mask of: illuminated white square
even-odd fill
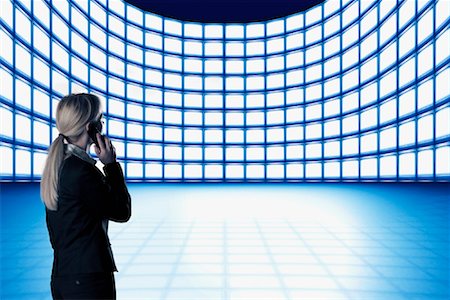
[[[151,144],[145,146],[145,158],[150,159],[162,159],[162,147],[161,145],[157,145]]]
[[[340,134],[340,120],[329,120],[324,123],[324,137],[337,136]]]
[[[214,164],[206,164],[205,167],[205,177],[208,178],[223,178],[223,167],[222,165]]]
[[[226,160],[229,161],[240,161],[244,160],[244,153],[243,148],[239,147],[227,147],[226,150]]]
[[[308,86],[306,89],[306,100],[313,100],[318,99],[322,97],[322,84],[314,84],[316,85]]]
[[[165,146],[164,149],[164,159],[167,160],[181,160],[182,153],[181,151],[181,147],[175,146]]]
[[[16,112],[15,117],[15,124],[16,128],[15,133],[15,138],[26,142],[31,142],[31,121],[29,117]],[[16,129],[21,129],[19,130]]]
[[[306,126],[306,138],[309,139],[314,139],[321,138],[322,136],[322,123],[313,123],[311,124]]]
[[[205,125],[222,125],[223,121],[223,114],[220,112],[206,112],[204,115],[204,119]]]
[[[247,147],[246,150],[246,160],[264,160],[264,152],[265,148],[263,147]]]
[[[373,152],[377,151],[377,147],[378,143],[377,134],[376,132],[371,132],[373,133],[368,133],[361,136],[361,143],[360,141],[361,147],[361,153],[364,153]]]
[[[244,80],[242,77],[232,76],[234,77],[229,76],[231,77],[226,77],[226,89],[229,90],[243,90],[244,84]]]
[[[359,123],[358,125],[359,119],[359,115],[357,114],[346,115],[342,120],[342,133],[345,134],[357,131],[359,130]]]
[[[0,165],[0,174],[3,175],[12,175],[13,171],[13,153],[12,148],[4,146],[0,146],[0,155],[2,159],[1,158]]]
[[[202,55],[203,53],[203,47],[201,42],[197,41],[190,40],[186,40],[184,43],[184,54],[193,55]]]
[[[286,55],[286,68],[290,68],[299,67],[304,65],[304,52],[302,51],[297,51],[293,52],[290,52],[290,53]]]
[[[450,175],[450,147],[448,146],[444,146],[436,149],[436,175],[446,175],[446,176]]]
[[[227,113],[226,114],[226,125],[241,125],[241,127],[244,123],[244,117],[243,113],[237,112],[229,112]]]
[[[303,178],[304,169],[304,165],[300,163],[290,163],[286,165],[286,178]]]
[[[223,88],[223,78],[219,76],[208,76],[206,77],[205,78],[205,90],[209,91],[213,91],[222,90]]]
[[[377,171],[377,159],[375,158],[366,158],[361,160],[361,166],[360,164],[361,170],[361,177],[376,177],[378,172]]]
[[[296,141],[303,140],[304,138],[304,127],[300,125],[295,125],[291,126],[288,126],[286,129],[286,140],[289,141]]]
[[[397,145],[397,128],[395,127],[389,127],[391,128],[383,129],[380,133],[380,149],[388,149],[395,148]]]
[[[288,71],[286,74],[286,86],[295,86],[300,84],[304,82],[304,71],[301,69],[293,69],[295,70]]]
[[[247,164],[246,167],[246,177],[249,178],[264,178],[265,171],[264,166],[264,165],[251,164]]]
[[[304,146],[302,145],[287,145],[286,148],[286,159],[302,159],[304,156],[304,152],[303,154],[304,148]]]
[[[165,140],[169,141],[180,142],[181,142],[182,138],[182,132],[180,128],[172,127],[165,127],[164,130],[164,136]]]
[[[270,146],[266,148],[267,150],[267,160],[284,160],[284,146]]]
[[[418,142],[423,142],[431,140],[433,137],[434,126],[433,121],[433,117],[432,113],[422,117],[418,120],[418,126],[417,124],[418,130]]]
[[[312,162],[306,164],[306,178],[321,178],[322,176],[322,163],[318,162]]]
[[[329,100],[324,103],[324,116],[327,117],[337,115],[339,114],[341,109],[340,108],[341,103],[340,99],[335,99],[333,100]]]
[[[282,109],[272,109],[268,111],[267,110],[266,122],[268,125],[277,124],[283,124],[285,123],[284,118],[284,110]]]
[[[223,99],[222,95],[218,94],[206,94],[204,98],[204,102],[205,102],[204,106],[207,108],[219,108],[223,107]],[[202,107],[201,106],[201,101],[202,103],[201,96],[201,95],[196,96],[196,102],[199,104],[194,106]],[[185,103],[187,98],[186,97],[189,95],[185,96]],[[192,103],[191,107],[193,105]]]
[[[307,144],[306,145],[306,158],[321,158],[322,156],[322,144],[320,143],[309,143]]]
[[[205,142],[210,143],[222,143],[223,137],[223,131],[220,129],[206,129],[205,132]]]
[[[226,177],[227,179],[236,178],[242,178],[243,176],[243,170],[244,166],[243,165],[239,165],[229,164],[227,165],[226,166]]]
[[[376,125],[377,125],[377,110],[376,108],[372,108],[370,109],[369,109],[362,111],[361,116],[361,130],[368,128],[373,127]]]
[[[162,129],[161,127],[153,126],[147,126],[145,129],[145,136],[146,140],[152,140],[161,141],[162,139]],[[124,123],[117,122],[117,124],[122,124],[121,126],[123,126],[123,124]],[[111,120],[110,122],[110,131],[111,129]],[[123,137],[123,134],[122,135]]]
[[[230,42],[226,43],[226,55],[229,56],[243,56],[244,52],[244,44],[241,42]]]
[[[441,101],[445,99],[450,96],[450,85],[447,83],[450,82],[450,68],[447,68],[442,71],[438,73],[435,79],[436,88],[435,93],[436,91],[436,102]]]
[[[446,29],[436,40],[435,45],[436,56],[435,57],[435,65],[439,65],[447,59],[450,55],[450,51],[449,47],[445,47],[450,43],[450,29]],[[439,13],[444,14],[444,11]],[[449,11],[449,9],[447,6],[447,11]],[[437,9],[435,13],[438,13]],[[441,1],[438,2],[444,2],[443,0]]]
[[[262,129],[248,129],[247,132],[247,143],[263,143],[264,141],[264,130]]]
[[[328,161],[324,163],[324,177],[329,178],[339,178],[340,176],[340,162],[338,161]]]
[[[338,140],[334,140],[336,141],[329,141],[325,142],[324,147],[324,156],[327,157],[335,157],[340,155],[340,141]]]
[[[355,138],[347,138],[342,141],[342,151],[343,155],[351,155],[358,154],[359,139],[357,137]]]
[[[223,148],[221,147],[205,147],[205,160],[222,160],[223,158]]]
[[[223,55],[223,43],[219,42],[205,42],[204,45],[204,52],[206,56],[218,56]]]
[[[301,48],[304,44],[304,36],[303,32],[297,32],[286,36],[286,49],[288,50]]]
[[[416,128],[414,120],[409,122],[403,122],[399,127],[399,146],[401,146],[410,145],[415,143],[415,138]]]
[[[177,164],[165,164],[164,167],[164,177],[167,178],[181,178],[182,168],[182,166]]]
[[[226,130],[226,142],[229,143],[243,143],[244,139],[244,131],[242,130]]]
[[[266,139],[267,137],[267,142],[275,142],[284,141],[284,128],[269,128],[271,129],[266,129],[266,134],[267,132]]]
[[[227,25],[225,28],[227,38],[243,38],[244,36],[244,26],[240,25]]]
[[[284,73],[276,73],[267,76],[267,88],[271,89],[274,88],[279,88],[284,87]]]
[[[414,152],[411,152],[407,153],[401,153],[399,156],[399,175],[402,176],[415,176],[415,154]]]
[[[449,136],[450,134],[450,107],[448,106],[437,111],[435,117],[435,124],[436,138],[440,138]]]
[[[202,136],[202,130],[200,129],[184,129],[184,141],[190,143],[201,143],[203,139]]]
[[[396,156],[392,155],[388,156],[382,156],[380,159],[380,176],[385,177],[392,177],[397,175],[397,160]]]
[[[30,176],[31,174],[31,155],[29,150],[25,150],[17,149],[16,147],[15,156],[16,154],[15,161],[15,171],[17,175],[23,175]]]
[[[222,38],[223,36],[223,26],[221,25],[209,25],[209,24],[204,26],[204,34],[206,38]]]
[[[183,148],[184,152],[184,159],[187,160],[201,160],[202,158],[202,148],[200,147],[190,146],[186,146]]]
[[[432,176],[433,174],[433,170],[434,166],[433,157],[434,153],[433,150],[429,149],[425,149],[418,152],[418,160],[417,158],[418,166],[418,176]]]
[[[184,124],[189,125],[202,125],[202,113],[197,111],[184,111]]]
[[[303,89],[301,88],[293,88],[286,90],[286,104],[293,104],[302,103],[303,101]]]
[[[342,163],[342,176],[345,178],[353,178],[358,177],[358,161],[356,160],[344,160]]]
[[[13,137],[13,114],[11,110],[11,108],[7,108],[2,106],[0,108],[0,115],[2,119],[2,125],[0,128],[0,134],[3,136],[8,137],[12,139]],[[35,140],[36,142],[36,137],[35,136]],[[48,128],[47,131],[49,131]]]
[[[266,43],[266,54],[268,54],[280,52],[284,51],[284,37],[280,37],[276,38],[268,39]]]
[[[184,174],[185,178],[202,178],[202,165],[192,164],[186,164],[184,167]]]
[[[284,165],[282,164],[267,164],[267,177],[270,178],[284,178]]]
[[[293,122],[298,122],[303,121],[304,117],[304,111],[303,107],[291,107],[286,110],[286,120],[288,123]]]
[[[143,167],[142,163],[136,163],[128,162],[127,165],[127,177],[134,177],[141,178],[143,175]]]

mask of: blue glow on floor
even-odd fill
[[[133,218],[126,224],[110,223],[110,236],[117,265],[116,282],[118,299],[449,299],[449,248],[450,184],[395,184],[326,184],[280,185],[196,184],[192,185],[172,184],[128,184],[133,203]],[[39,185],[27,183],[1,184],[1,272],[0,299],[50,299],[49,279],[51,270],[52,253],[45,225],[44,209],[39,199]]]

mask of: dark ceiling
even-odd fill
[[[244,23],[268,20],[286,16],[303,11],[318,4],[323,2],[323,0],[229,0],[148,0],[124,0],[127,2],[141,9],[163,16],[185,21],[189,21],[205,23]]]

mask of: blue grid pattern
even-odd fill
[[[447,0],[431,1],[327,1],[305,12],[272,21],[244,24],[202,24],[176,21],[141,11],[119,0],[90,1],[58,0],[16,1],[6,0],[1,3],[0,31],[2,43],[0,61],[2,127],[0,133],[1,181],[39,181],[48,146],[57,135],[54,116],[58,99],[71,92],[89,91],[98,94],[102,100],[106,118],[106,131],[116,146],[118,157],[128,181],[163,182],[234,182],[371,181],[448,181],[450,174],[450,52],[450,8]]]
[[[130,184],[129,188],[133,199],[133,218],[125,224],[110,223],[109,234],[119,272],[115,274],[118,299],[210,299],[355,299],[449,299],[449,223],[448,184],[407,185],[387,184],[354,185],[338,184],[295,186],[182,186],[153,185],[151,190],[141,184]],[[50,278],[52,255],[44,218],[39,201],[39,185],[5,184],[2,189],[1,264],[1,299],[50,299]]]

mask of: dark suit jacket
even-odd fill
[[[72,274],[99,272],[110,272],[117,271],[112,252],[107,232],[108,220],[119,222],[127,222],[131,215],[131,199],[127,189],[121,167],[118,162],[108,164],[103,167],[106,176],[94,165],[74,155],[70,155],[63,161],[60,171],[58,187],[58,211],[52,211],[46,209],[46,220],[52,247],[54,251],[54,258],[52,272],[52,276],[60,276]]]

